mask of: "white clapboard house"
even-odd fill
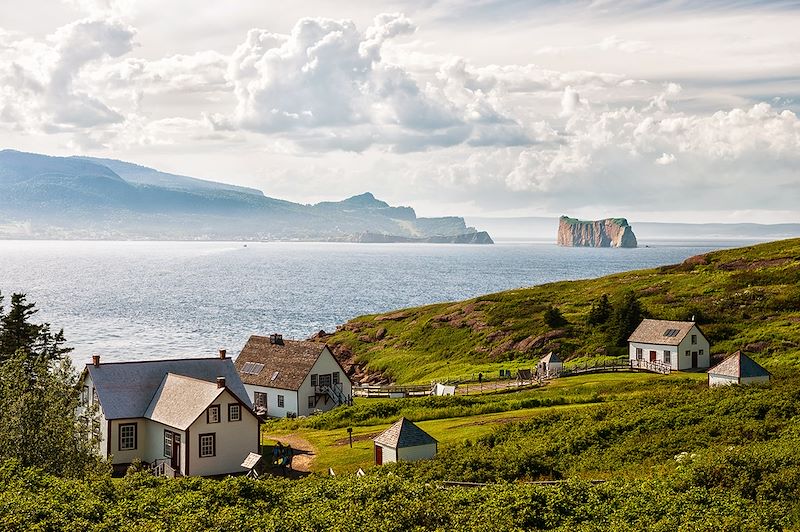
[[[403,417],[381,434],[374,438],[374,456],[376,466],[391,462],[420,460],[433,458],[437,454],[438,444],[437,440],[413,423]]]
[[[94,354],[92,364],[87,364],[81,375],[82,393],[80,415],[94,415],[93,423],[100,438],[100,454],[111,459],[115,473],[123,473],[131,463],[138,460],[152,467],[157,473],[172,476],[212,476],[247,472],[241,465],[248,454],[259,450],[259,421],[231,360],[221,350],[219,358],[162,360],[135,362],[101,363],[99,356]]]
[[[743,385],[747,384],[766,383],[770,381],[771,375],[768,371],[749,357],[739,351],[728,357],[719,364],[708,370],[708,385],[712,387],[739,384]]]
[[[326,344],[310,341],[284,340],[281,334],[273,334],[269,336],[251,336],[236,360],[235,365],[255,409],[259,414],[274,417],[306,416],[316,411],[326,411],[340,405],[352,403],[352,384],[343,368]]]
[[[641,361],[669,366],[673,370],[686,370],[696,368],[708,368],[710,364],[710,345],[704,334],[693,321],[673,321],[649,319],[644,319],[628,339],[629,347],[629,357],[631,361]]]

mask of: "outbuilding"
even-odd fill
[[[554,376],[561,372],[563,368],[563,362],[556,353],[551,352],[540,360],[537,366],[537,374],[547,376]]]
[[[697,368],[708,368],[710,364],[710,343],[694,321],[672,321],[666,320],[644,319],[629,337],[629,358],[632,363],[662,365],[668,366],[673,370],[685,370]]]
[[[708,385],[711,387],[738,384],[769,383],[771,375],[768,371],[749,357],[738,351],[708,371]]]
[[[403,417],[374,439],[374,447],[375,465],[392,462],[403,461],[413,461],[433,458],[437,454],[438,446],[438,441],[412,422]]]

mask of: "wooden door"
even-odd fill
[[[696,368],[698,363],[698,352],[694,351],[691,355],[692,363],[692,368]]]
[[[650,359],[649,357],[650,362],[656,362],[657,351],[650,351]]]
[[[175,471],[180,471],[181,444],[180,435],[178,434],[173,434],[173,440],[172,449],[171,466]]]
[[[378,445],[375,445],[375,461],[376,465],[382,465],[382,447]]]

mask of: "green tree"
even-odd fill
[[[609,341],[612,345],[619,346],[624,346],[629,336],[636,328],[645,316],[645,314],[635,294],[631,291],[627,291],[623,295],[617,306],[615,307],[609,323]]]
[[[96,414],[90,407],[80,407],[76,373],[68,356],[61,360],[48,362],[38,358],[32,358],[22,350],[0,365],[0,461],[12,459],[27,467],[39,467],[58,476],[82,477],[101,470],[104,466],[96,451],[99,439],[99,426],[95,420]]]
[[[544,311],[544,320],[547,325],[553,328],[562,326],[568,323],[566,319],[563,316],[559,309],[551,305]]]
[[[608,297],[607,294],[603,294],[597,301],[593,302],[587,318],[587,323],[592,326],[602,325],[606,323],[612,315],[613,309]]]
[[[28,358],[41,361],[46,363],[63,359],[72,349],[67,347],[63,329],[56,333],[52,332],[48,323],[38,324],[32,323],[31,320],[39,310],[35,308],[35,303],[29,303],[25,294],[16,293],[11,296],[11,304],[7,314],[3,313],[2,301],[3,297],[0,293],[0,362],[12,358],[19,352],[24,353]]]

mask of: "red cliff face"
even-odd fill
[[[572,247],[616,247],[635,248],[638,244],[631,227],[625,218],[611,218],[595,221],[583,221],[563,216],[559,219],[558,238],[558,245]]]

